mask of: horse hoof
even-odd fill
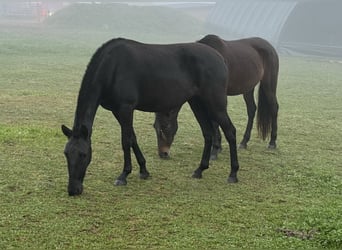
[[[151,175],[147,172],[143,172],[145,173],[141,173],[139,174],[140,178],[141,179],[145,180],[149,178],[150,176]]]
[[[229,183],[237,183],[238,181],[237,177],[229,177],[227,181]]]
[[[202,174],[195,171],[192,176],[192,178],[199,179],[203,178],[202,177]]]
[[[114,184],[116,186],[123,186],[127,185],[127,181],[125,180],[123,180],[117,179]]]
[[[210,160],[217,160],[218,159],[218,155],[216,154],[211,154],[210,156]]]
[[[276,150],[276,145],[274,144],[269,144],[268,149],[274,150],[275,148]]]
[[[239,144],[239,149],[247,149],[247,144]]]

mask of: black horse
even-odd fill
[[[133,113],[134,109],[150,112],[166,112],[170,110],[179,109],[185,102],[189,103],[200,125],[205,142],[201,161],[199,166],[193,173],[193,178],[201,178],[203,170],[208,169],[214,128],[211,121],[217,122],[221,127],[230,146],[231,171],[227,182],[237,182],[237,172],[239,168],[236,144],[236,131],[227,113],[227,99],[225,94],[228,80],[228,71],[222,56],[210,47],[199,43],[164,45],[150,45],[120,38],[109,41],[100,47],[91,58],[82,81],[79,93],[73,126],[72,130],[62,124],[62,131],[69,138],[64,151],[67,161],[69,177],[68,189],[69,195],[80,195],[83,190],[83,181],[87,167],[91,160],[91,140],[93,121],[99,105],[111,111],[120,124],[121,130],[122,147],[124,152],[124,165],[123,170],[116,180],[115,185],[123,185],[128,184],[126,178],[132,171],[131,152],[132,148],[140,168],[140,177],[145,180],[150,175],[145,165],[146,161],[138,145],[133,126]]]
[[[259,134],[264,141],[271,131],[270,143],[268,147],[272,149],[276,149],[278,104],[276,94],[277,82],[279,67],[279,61],[277,53],[270,43],[263,39],[259,38],[251,38],[232,41],[226,41],[214,35],[208,35],[197,42],[210,46],[215,49],[226,59],[229,72],[229,81],[227,91],[227,95],[243,95],[247,108],[248,120],[244,136],[240,144],[240,148],[247,148],[247,144],[250,139],[256,108],[258,111],[257,118],[257,125]],[[156,113],[154,126],[157,134],[158,151],[160,158],[168,158],[171,145],[178,128],[177,119],[179,108],[168,112],[162,112]],[[216,159],[218,154],[221,150],[221,134],[217,127],[213,141],[213,146],[211,155],[211,159]],[[254,89],[260,81],[258,104],[258,110],[256,106],[254,99]]]

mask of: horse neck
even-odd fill
[[[99,91],[94,91],[90,89],[86,88],[82,86],[78,97],[77,106],[75,114],[74,126],[73,130],[77,130],[81,128],[83,124],[88,129],[89,135],[90,137],[92,130],[92,128],[96,112],[99,105],[99,101],[98,103],[99,97]]]
[[[101,100],[101,94],[103,91],[103,87],[102,83],[108,79],[102,77],[107,74],[101,74],[100,70],[104,70],[103,65],[102,65],[105,59],[102,56],[105,52],[107,45],[113,41],[111,40],[100,47],[95,53],[92,57],[88,65],[82,81],[81,87],[79,93],[75,115],[74,126],[75,129],[79,129],[84,125],[88,130],[90,137],[96,112],[98,107]]]

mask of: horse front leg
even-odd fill
[[[122,140],[121,138],[122,143],[122,147],[124,155],[124,165],[122,173],[118,176],[114,184],[118,186],[125,185],[127,185],[127,177],[131,172],[132,171],[131,154],[130,149],[132,144],[131,141],[132,141],[131,138],[125,130],[127,129],[122,128]]]
[[[124,155],[124,165],[122,173],[118,176],[114,184],[118,186],[125,185],[127,184],[127,176],[131,173],[132,169],[131,154],[130,150],[133,144],[134,131],[133,128],[133,109],[127,106],[125,107],[121,107],[121,109],[117,112],[113,112],[114,115],[119,122],[121,127],[121,139],[122,147]]]
[[[136,136],[134,130],[133,131],[133,141],[132,146],[135,156],[140,168],[140,172],[139,174],[141,179],[146,179],[151,176],[150,175],[146,167],[146,161],[139,146],[137,142]]]
[[[225,112],[220,112],[216,117],[217,121],[222,129],[224,133],[225,137],[228,142],[230,151],[231,171],[230,173],[227,181],[230,183],[234,183],[238,182],[237,173],[239,169],[238,157],[237,155],[236,134],[236,130],[227,113]]]
[[[254,98],[254,87],[253,90],[243,95],[245,103],[246,103],[247,112],[248,116],[248,120],[244,135],[242,140],[238,148],[245,149],[247,148],[247,144],[249,141],[251,136],[251,132],[256,111],[256,104]]]

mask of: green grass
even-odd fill
[[[171,160],[160,160],[157,154],[155,133],[152,126],[154,115],[149,113],[136,112],[134,121],[138,140],[147,160],[147,166],[152,175],[151,179],[144,181],[139,179],[136,162],[126,187],[117,187],[113,185],[115,178],[122,170],[123,162],[120,139],[120,127],[108,111],[99,108],[94,125],[93,142],[93,160],[87,171],[84,193],[78,197],[68,197],[66,189],[68,176],[63,151],[66,140],[59,129],[61,124],[72,125],[77,94],[82,76],[91,55],[109,33],[104,33],[86,43],[84,39],[85,33],[78,38],[68,31],[68,36],[62,36],[62,30],[48,31],[39,28],[29,33],[13,32],[9,29],[3,31],[0,37],[0,182],[0,249],[103,248],[153,248],[157,249],[180,248],[188,249],[231,248],[290,249],[341,248],[342,244],[342,159],[341,155],[342,117],[341,98],[342,64],[325,60],[281,57],[281,69],[279,79],[278,96],[280,105],[279,120],[278,149],[274,151],[266,150],[267,143],[258,139],[254,128],[251,142],[247,150],[238,152],[241,167],[238,184],[226,184],[229,168],[228,146],[224,145],[224,151],[205,173],[202,180],[194,180],[190,176],[199,163],[203,141],[199,128],[188,106],[184,106],[179,116],[179,131],[173,146]],[[242,138],[247,116],[242,97],[229,97],[229,112],[238,132],[238,141]],[[148,39],[162,41],[166,38],[156,35]],[[195,36],[187,36],[188,40],[195,40]]]

